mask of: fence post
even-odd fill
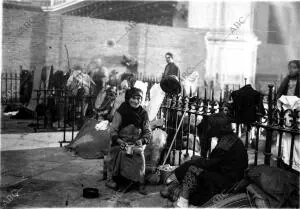
[[[8,72],[5,72],[5,89],[6,99],[5,104],[9,103],[8,102]]]
[[[267,131],[266,136],[265,152],[264,153],[265,155],[264,164],[269,165],[270,165],[271,150],[272,142],[272,130],[268,128],[265,130]],[[269,90],[268,97],[268,116],[267,114],[268,120],[266,121],[268,121],[267,125],[270,126],[272,125],[272,121],[273,105],[273,97],[272,99],[273,93],[273,89],[274,85],[270,84],[268,86]]]
[[[10,103],[13,103],[13,74],[11,71],[10,76]]]

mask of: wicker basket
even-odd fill
[[[167,165],[162,166],[158,167],[158,169],[160,172],[160,183],[165,184],[166,181],[169,176],[173,173],[174,173],[174,170],[179,166],[171,166],[167,164]]]

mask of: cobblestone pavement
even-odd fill
[[[116,192],[106,187],[102,177],[103,159],[88,160],[75,156],[70,152],[65,151],[64,148],[44,148],[20,150],[10,150],[1,152],[1,205],[9,208],[22,207],[79,207],[166,207],[172,203],[167,200],[162,198],[159,193],[161,186],[147,186],[148,196],[143,196],[134,190],[124,193]],[[99,189],[100,197],[95,199],[86,199],[82,197],[82,189],[85,187],[93,187]]]
[[[172,203],[166,199],[162,198],[159,193],[162,186],[155,186],[147,185],[148,195],[143,196],[134,190],[124,193],[117,192],[106,187],[105,183],[102,179],[103,163],[103,159],[83,159],[60,147],[58,142],[63,139],[63,132],[42,132],[34,133],[33,129],[28,128],[28,123],[33,122],[21,120],[14,121],[8,119],[4,125],[2,119],[1,144],[1,179],[0,192],[1,208],[20,208],[33,207],[37,208],[46,207],[146,207],[171,207]],[[87,199],[82,197],[82,189],[85,187],[93,187],[99,189],[100,197],[95,199]],[[254,158],[254,151],[249,149],[249,163],[253,162]],[[258,156],[258,164],[263,163],[263,155]],[[260,145],[261,150],[264,146],[264,140]]]

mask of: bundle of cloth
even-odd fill
[[[288,96],[282,95],[277,101],[277,108],[284,111],[289,110],[296,111],[300,111],[300,98],[296,96]],[[290,161],[291,149],[292,139],[291,135],[285,132],[284,132],[282,136],[282,159],[285,164],[289,165]],[[292,164],[292,168],[300,172],[300,141],[299,143],[300,138],[299,135],[296,135],[294,143],[293,151]],[[293,116],[287,112],[286,112],[284,117],[286,121],[293,121]],[[279,145],[279,137],[278,135],[277,145],[278,147]],[[299,123],[299,119],[298,117],[298,121]]]
[[[115,87],[110,87],[101,93],[98,99],[97,104],[98,119],[89,119],[82,127],[76,137],[66,148],[73,150],[80,156],[84,158],[102,158],[106,152],[109,145],[110,139],[109,131],[110,131],[110,122],[115,112],[125,100],[126,90],[130,86],[126,79],[121,83],[122,90],[117,93]],[[162,102],[161,98],[155,100],[156,96],[161,97],[162,94],[158,94],[152,93],[152,101],[156,101],[155,103],[151,103],[152,108],[151,109],[151,126],[153,130],[150,143],[146,147],[145,151],[146,163],[149,167],[156,167],[161,159],[161,154],[165,146],[167,137],[167,133],[160,128],[163,126],[163,119],[155,119],[161,103],[157,102],[158,101]],[[141,81],[138,81],[134,84],[142,89],[143,97],[145,97],[148,84]],[[96,129],[97,124],[107,124],[100,130]],[[155,84],[154,89],[158,87],[160,86]]]
[[[231,189],[222,193],[216,195],[204,204],[200,208],[299,208],[299,176],[295,174],[280,168],[276,167],[272,167],[265,165],[261,165],[255,166],[249,168],[245,173],[244,179],[239,182]]]
[[[90,119],[83,125],[73,141],[65,147],[68,150],[76,152],[74,153],[85,159],[94,159],[103,158],[108,152],[110,143],[109,122],[107,121],[103,121],[99,122],[95,119]]]

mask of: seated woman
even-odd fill
[[[129,180],[138,184],[140,193],[146,194],[144,185],[145,167],[144,146],[150,142],[151,134],[150,125],[147,112],[141,107],[141,103],[143,94],[141,90],[137,88],[131,88],[126,91],[125,96],[125,100],[117,110],[114,115],[111,127],[111,137],[110,160],[108,170],[110,174],[108,174],[108,180],[105,185],[111,188],[117,188],[118,186],[117,182],[120,177],[124,177]],[[133,146],[131,154],[129,152],[129,146]]]
[[[244,174],[244,170],[248,167],[248,156],[242,141],[232,131],[230,118],[222,112],[208,116],[205,116],[198,127],[201,146],[201,152],[202,156],[206,155],[211,137],[218,137],[218,142],[208,158],[204,158],[199,156],[193,156],[191,160],[184,163],[175,169],[175,173],[170,176],[166,181],[169,185],[161,191],[161,196],[170,198],[174,201],[177,199],[175,203],[175,207],[186,207],[190,204],[199,206],[203,204],[216,194],[220,193],[225,190],[231,188],[234,184],[242,179]],[[173,193],[177,189],[177,194]]]

